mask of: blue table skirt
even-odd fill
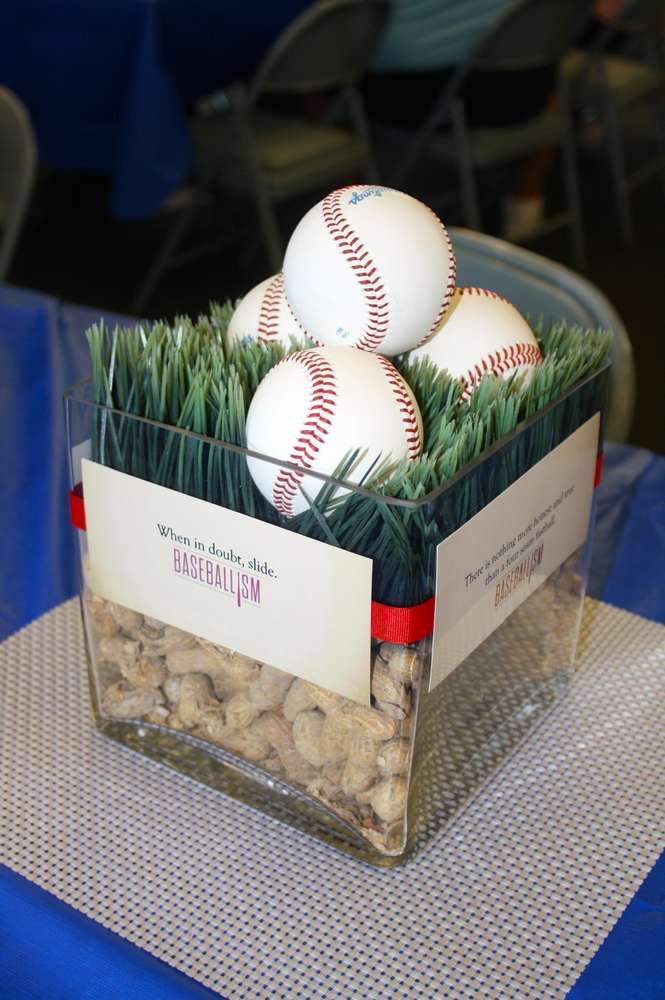
[[[280,30],[308,5],[309,0],[243,0],[237,3],[211,0],[10,0],[3,4],[0,38],[0,84],[14,90],[26,105],[34,121],[41,163],[54,168],[100,172],[113,176],[112,209],[119,216],[136,217],[156,212],[166,197],[187,177],[193,162],[193,150],[186,123],[186,104],[252,71]]]
[[[0,453],[3,471],[0,480],[0,506],[3,528],[0,544],[1,563],[5,571],[0,578],[0,640],[76,592],[74,553],[66,501],[69,485],[64,420],[63,391],[90,371],[84,329],[101,318],[94,310],[62,305],[52,298],[0,286]]]
[[[660,860],[652,870],[598,952],[589,964],[569,994],[567,1000],[661,1000],[665,995],[665,857],[661,856]]]
[[[4,527],[0,545],[4,573],[0,576],[0,637],[4,637],[76,592],[74,550],[66,500],[68,484],[62,401],[63,390],[89,373],[84,329],[100,317],[93,310],[63,305],[48,297],[0,286],[0,452],[3,474],[0,480],[0,508]],[[22,879],[0,865],[0,994],[4,1000],[71,1000],[125,996],[150,998],[203,997],[209,992]],[[589,593],[625,609],[665,623],[665,458],[629,446],[607,445],[603,481],[597,493],[597,527]],[[652,1000],[665,994],[665,861],[663,857],[571,992],[571,1000]],[[67,979],[67,971],[81,967],[81,974]]]
[[[6,868],[0,865],[0,994],[4,1000],[126,1000],[209,1000],[220,995],[213,992],[83,915],[65,903]]]

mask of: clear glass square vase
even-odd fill
[[[94,721],[107,736],[369,863],[391,867],[421,849],[445,827],[565,690],[573,669],[588,569],[593,510],[586,543],[573,553],[443,681],[429,691],[432,649],[431,634],[409,643],[370,639],[371,706],[358,704],[332,691],[155,618],[139,607],[124,607],[93,591],[89,585],[86,531],[76,531],[81,566],[81,601]],[[389,516],[400,507],[405,541],[399,580],[391,557],[373,569],[373,600],[385,602],[388,584],[392,601],[406,607],[434,596],[438,545],[467,522],[604,406],[608,368],[586,379],[503,438],[436,491],[417,501],[392,500],[348,484],[344,487]],[[237,487],[231,508],[292,531],[298,528],[262,501],[246,471],[246,450],[102,405],[94,401],[90,383],[82,383],[65,394],[73,489],[79,483],[81,454],[99,463],[215,504],[222,479]],[[326,544],[325,526],[313,517],[309,534]],[[319,477],[323,486],[338,489],[337,481]]]

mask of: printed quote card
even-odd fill
[[[89,584],[93,593],[310,681],[363,704],[370,705],[370,633],[372,560],[114,470],[83,458],[82,465],[90,568]]]
[[[586,541],[593,494],[600,416],[596,414],[474,517],[438,546],[435,615],[430,690],[442,681],[485,639],[553,572]]]

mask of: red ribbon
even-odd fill
[[[597,456],[595,469],[594,482],[594,488],[598,487],[602,479],[603,466],[604,458],[604,454],[601,450]]]
[[[405,607],[392,606],[375,601],[371,603],[371,634],[374,639],[396,643],[410,643],[415,642],[431,634],[433,630],[435,601],[432,597],[418,604]],[[71,522],[78,529],[86,531],[85,509],[81,482],[69,492]],[[598,486],[602,478],[603,452],[597,455],[594,477],[594,488]]]
[[[433,632],[434,616],[434,596],[421,603],[406,607],[392,606],[373,601],[371,605],[371,634],[373,638],[394,643],[408,643],[415,642]]]
[[[70,518],[72,525],[82,531],[86,531],[85,505],[84,504],[82,483],[78,483],[69,493]]]

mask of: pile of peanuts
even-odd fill
[[[372,707],[363,706],[305,680],[111,602],[87,591],[85,599],[101,712],[115,720],[136,720],[184,732],[214,743],[318,799],[343,820],[355,826],[378,850],[390,850],[402,844],[412,741],[411,736],[416,690],[422,673],[423,656],[415,647],[386,643],[373,643],[371,671]]]

